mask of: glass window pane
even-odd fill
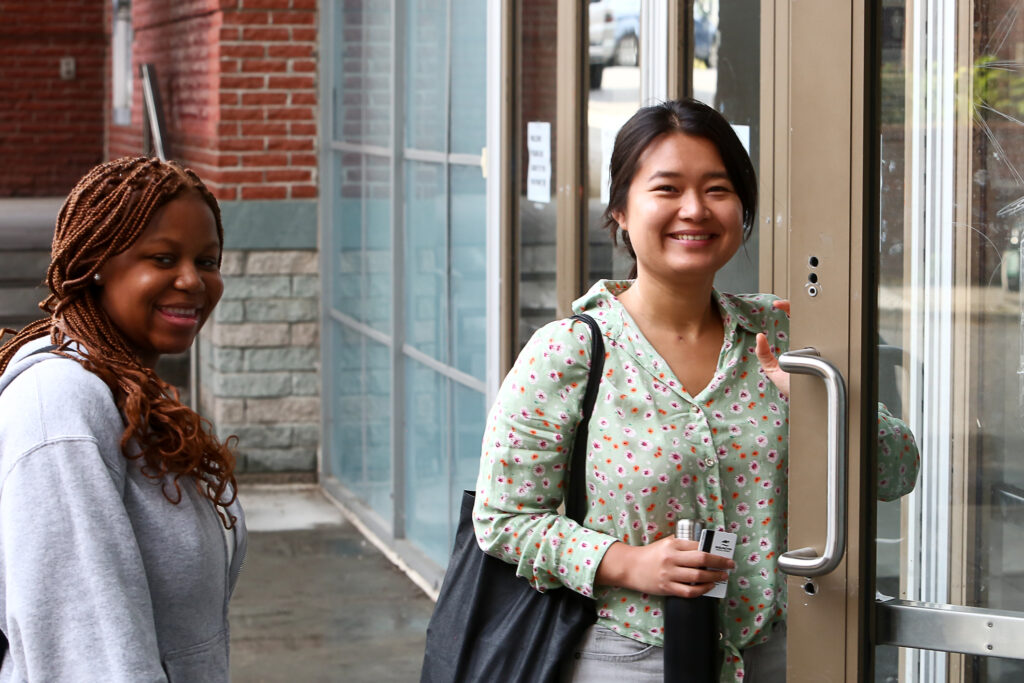
[[[392,18],[391,3],[387,0],[366,0],[362,2],[339,2],[335,11],[334,99],[333,139],[349,142],[385,146],[389,144],[392,102],[391,95],[391,74],[392,68],[390,36]]]
[[[457,523],[462,490],[475,490],[481,454],[483,434],[486,421],[486,413],[489,406],[483,393],[460,384],[453,382],[454,418],[454,469],[450,507],[452,536],[450,542],[454,542],[454,530]]]
[[[391,263],[391,204],[390,159],[352,153],[335,153],[335,173],[338,183],[338,196],[334,210],[335,223],[333,235],[336,252],[332,305],[339,311],[384,332],[391,332]]]
[[[626,278],[634,264],[620,241],[614,248],[603,218],[608,199],[608,169],[615,136],[620,128],[639,109],[641,73],[638,57],[641,37],[639,21],[641,0],[603,0],[589,4],[589,68],[590,86],[588,104],[587,218],[588,266],[586,277],[588,285],[602,278]]]
[[[447,122],[448,41],[447,29],[448,5],[447,0],[406,0],[407,51],[405,94],[406,147],[421,150],[447,151],[446,132],[448,128]]]
[[[451,114],[449,123],[451,134],[450,152],[479,155],[486,144],[486,69],[487,3],[476,0],[452,0],[451,79]]]
[[[406,428],[405,432],[406,528],[407,536],[441,566],[446,565],[450,549],[450,533],[453,528],[450,502],[451,492],[449,455],[452,451],[450,440],[450,380],[414,360],[407,358],[405,390]]]
[[[914,493],[897,501],[879,503],[877,513],[877,584],[883,594],[915,600],[1024,612],[1024,551],[1024,474],[1020,454],[1024,449],[1024,374],[1024,302],[1020,269],[1024,231],[1024,141],[1021,105],[1024,21],[1019,2],[976,0],[965,13],[955,2],[890,0],[883,3],[878,27],[880,103],[879,135],[878,370],[879,399],[910,424],[921,447],[921,473]],[[945,653],[880,647],[875,680],[945,681],[957,668]],[[964,657],[962,680],[985,682],[1024,680],[1024,662],[993,657]],[[966,79],[962,65],[968,55],[973,68]]]
[[[734,127],[745,144],[756,170],[758,166],[760,92],[760,1],[756,0],[731,0],[727,3],[708,0],[695,0],[693,6],[693,37],[694,59],[692,71],[693,97],[719,110]],[[719,290],[738,293],[759,291],[759,224],[755,224],[751,237],[716,277],[715,283]]]
[[[554,182],[556,176],[554,135],[557,125],[557,23],[551,20],[557,13],[557,0],[524,0],[522,4],[519,88],[520,98],[519,162],[513,167],[521,169],[518,179],[508,178],[506,182],[518,181],[519,207],[519,320],[517,336],[517,350],[523,347],[534,331],[554,318],[556,306],[556,196]],[[529,140],[530,130],[534,135],[534,141]]]
[[[336,322],[331,322],[333,375],[333,414],[331,418],[331,472],[350,491],[389,523],[393,517],[391,456],[391,432],[394,427],[391,405],[391,372],[390,349]]]
[[[451,319],[452,358],[456,368],[484,381],[486,372],[486,227],[485,203],[486,195],[486,182],[478,167],[452,165],[450,169],[451,177],[450,205],[451,209]]]
[[[439,361],[447,362],[447,283],[448,265],[447,212],[447,191],[444,165],[419,162],[406,162],[405,211],[405,292],[406,342]]]

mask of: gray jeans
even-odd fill
[[[662,683],[664,677],[662,648],[642,643],[620,635],[604,627],[596,625],[588,629],[572,658],[564,665],[562,683]],[[769,642],[743,649],[745,670],[744,683],[785,683],[786,633],[785,623],[773,625],[773,632]]]

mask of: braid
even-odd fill
[[[193,476],[199,492],[220,507],[218,511],[228,529],[236,522],[224,510],[235,498],[235,457],[230,447],[233,437],[222,443],[214,436],[211,423],[180,402],[178,392],[141,363],[134,350],[100,306],[93,277],[110,258],[128,249],[137,240],[158,209],[184,191],[196,190],[212,211],[221,245],[224,233],[217,201],[195,173],[175,163],[143,157],[126,157],[98,165],[82,178],[67,198],[58,215],[46,280],[50,293],[39,306],[48,316],[26,326],[0,347],[0,373],[5,371],[16,351],[26,342],[48,335],[59,351],[101,378],[110,389],[127,425],[120,441],[123,454],[130,458],[143,458],[143,473],[154,480],[172,474],[173,492],[164,487],[164,496],[175,505],[181,500],[180,477]],[[65,351],[73,342],[85,350],[84,356],[70,354]],[[132,456],[128,447],[135,440],[141,451]],[[14,330],[2,329],[0,339]]]

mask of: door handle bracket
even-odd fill
[[[847,526],[846,521],[847,452],[848,448],[846,430],[848,408],[845,381],[837,368],[822,358],[816,349],[806,348],[780,354],[778,359],[780,368],[789,373],[812,375],[820,378],[825,383],[828,399],[827,444],[827,499],[826,536],[824,548],[820,555],[814,547],[806,547],[788,551],[780,555],[778,563],[779,569],[786,574],[810,578],[830,573],[839,565],[845,551]]]

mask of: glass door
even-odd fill
[[[1020,266],[1024,225],[1024,3],[1019,0],[885,0],[881,3],[853,3],[843,11],[805,7],[787,18],[792,54],[785,67],[789,83],[789,106],[777,114],[788,126],[789,167],[783,216],[790,223],[789,288],[793,303],[792,348],[811,347],[845,379],[846,405],[817,378],[797,377],[793,385],[790,466],[790,562],[779,560],[789,571],[788,680],[963,681],[1024,681],[1024,321]],[[880,403],[906,423],[921,449],[921,470],[911,494],[883,502],[879,496],[890,484],[878,474],[880,464],[898,454],[877,451]],[[826,572],[810,565],[832,552]],[[825,429],[831,417],[848,431]],[[911,464],[891,476],[911,475]]]

